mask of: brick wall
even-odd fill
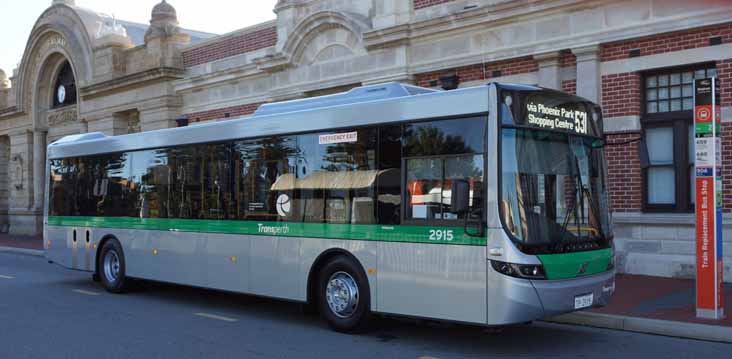
[[[184,66],[189,67],[240,54],[253,51],[264,48],[274,46],[277,41],[277,28],[275,26],[267,28],[261,29],[241,34],[226,37],[221,40],[199,46],[183,52],[183,58]]]
[[[500,71],[500,76],[505,76],[538,71],[537,62],[531,57],[525,57],[523,58],[512,59],[491,63],[470,65],[457,68],[419,74],[415,75],[415,83],[419,86],[424,86],[429,87],[433,86],[433,81],[438,81],[441,76],[455,73],[459,76],[461,82],[465,82],[479,80],[487,80],[493,77],[494,71]]]
[[[619,212],[633,212],[640,211],[642,200],[642,190],[641,169],[638,148],[639,142],[636,141],[628,143],[624,143],[639,138],[640,134],[636,132],[628,132],[630,133],[612,134],[607,135],[607,140],[608,144],[605,148],[608,166],[608,190],[612,207],[612,211]]]
[[[622,73],[602,76],[602,103],[604,118],[621,116],[640,115],[641,109],[641,77],[639,73]]]
[[[608,165],[608,188],[613,211],[622,212],[629,212],[640,211],[642,206],[642,178],[638,148],[638,141],[621,145],[610,145],[606,147],[606,154]],[[605,121],[612,121],[612,117],[636,115],[640,115],[641,107],[641,86],[640,73],[626,73],[602,76],[602,105]],[[609,144],[620,143],[640,138],[640,133],[631,132],[632,133],[610,134],[606,137]]]
[[[192,113],[187,114],[190,123],[193,123],[226,118],[232,118],[249,115],[255,112],[262,103],[251,103],[253,104],[248,104],[229,107]]]
[[[721,138],[722,144],[722,165],[723,199],[723,211],[728,213],[732,211],[732,123],[722,123],[722,130]]]
[[[601,61],[608,61],[628,58],[630,50],[636,49],[640,49],[640,56],[646,56],[656,54],[709,46],[709,37],[722,36],[723,44],[732,41],[732,23],[726,24],[668,33],[660,35],[605,44],[601,45]]]
[[[722,36],[724,44],[732,41],[732,24],[720,25],[665,34],[644,38],[601,45],[601,60],[606,61],[627,58],[631,49],[640,49],[641,56],[678,51],[709,46],[709,37]],[[627,145],[606,147],[609,172],[609,189],[613,209],[620,212],[641,211],[642,182],[637,143]],[[641,116],[641,75],[636,72],[602,76],[602,105],[606,121],[612,121],[611,117],[624,116]],[[732,212],[732,123],[724,123],[722,131],[723,173],[725,212]],[[732,106],[732,60],[718,61],[716,65],[721,84],[722,106]],[[639,137],[639,133],[608,134],[608,142],[620,142]],[[571,83],[562,83],[565,92],[571,88]]]
[[[716,62],[716,66],[718,74],[718,78],[720,82],[720,86],[721,106],[732,106],[732,59],[725,60]]]
[[[732,212],[732,123],[722,123],[722,166],[723,186],[724,212]],[[732,59],[717,61],[716,66],[720,83],[720,87],[721,105],[727,107],[732,105]]]
[[[560,64],[560,67],[564,68],[567,67],[572,67],[576,66],[576,56],[569,50],[564,50],[560,52],[560,56],[559,60]]]
[[[418,9],[424,8],[436,5],[453,1],[455,0],[413,0],[413,5],[415,10]]]
[[[576,94],[576,80],[564,80],[561,85],[562,87],[562,91],[572,94]]]

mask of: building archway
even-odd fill
[[[32,171],[33,175],[32,209],[40,212],[44,208],[45,178],[46,148],[50,142],[65,135],[78,133],[82,131],[78,117],[78,94],[73,63],[61,52],[53,52],[46,57],[39,69],[34,86],[32,104],[33,128]]]
[[[345,14],[333,11],[322,11],[313,14],[302,20],[291,32],[283,47],[283,52],[289,55],[293,64],[308,64],[318,60],[326,60],[337,57],[352,55],[356,53],[366,53],[361,42],[360,35],[370,27],[366,21],[357,17],[350,17]],[[323,51],[330,47],[330,53],[324,55]]]
[[[77,58],[80,54],[73,50],[79,39],[67,39],[63,33],[46,28],[42,35],[31,34],[33,46],[30,46],[30,54],[25,54],[24,59],[29,61],[21,65],[21,82],[23,90],[21,102],[29,121],[28,128],[17,131],[10,136],[11,143],[26,143],[21,147],[11,146],[9,178],[9,212],[10,233],[39,235],[42,230],[42,215],[44,206],[46,150],[48,143],[64,136],[86,131],[79,117],[81,101],[78,90],[80,81],[87,81],[78,75],[89,70],[79,70]],[[85,68],[85,60],[80,67]]]

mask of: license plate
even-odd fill
[[[586,308],[592,306],[593,302],[593,293],[574,297],[574,307],[575,309],[579,309]]]

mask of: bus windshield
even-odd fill
[[[598,242],[605,242],[610,234],[603,143],[599,138],[578,134],[527,128],[506,128],[502,128],[501,200],[500,204],[501,214],[507,230],[520,243],[528,246],[549,245],[565,250],[571,246],[574,250],[595,249]]]

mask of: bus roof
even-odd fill
[[[441,92],[438,90],[394,82],[389,83],[357,87],[346,92],[316,97],[279,102],[263,104],[255,111],[254,116],[259,116],[298,111],[303,110],[311,110],[320,108],[382,100],[399,98],[421,94]]]
[[[50,159],[139,150],[172,146],[271,136],[275,135],[326,130],[334,131],[382,123],[387,123],[485,113],[489,111],[489,85],[446,91],[439,91],[407,85],[391,83],[382,85],[361,87],[348,92],[314,99],[289,101],[279,104],[268,105],[253,116],[176,128],[171,128],[117,136],[108,136],[102,133],[89,133],[67,136],[49,145],[47,154]]]
[[[173,146],[290,134],[318,131],[338,131],[363,126],[484,113],[489,112],[489,92],[492,87],[522,91],[548,90],[536,86],[498,83],[448,91],[442,91],[397,83],[387,83],[360,87],[338,94],[262,105],[253,116],[208,123],[116,136],[108,136],[99,132],[87,133],[63,137],[48,146],[48,159],[132,151]],[[587,100],[574,96],[579,100]]]

